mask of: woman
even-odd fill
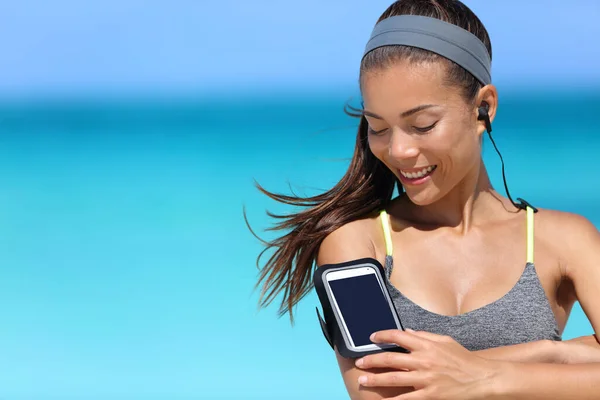
[[[277,250],[262,270],[259,283],[263,283],[262,304],[267,306],[279,292],[284,291],[281,313],[288,312],[311,289],[312,266],[335,263],[371,256],[385,265],[393,300],[405,327],[414,331],[378,331],[371,340],[375,342],[392,342],[409,349],[412,353],[380,353],[353,360],[337,357],[349,395],[354,399],[460,399],[521,398],[525,399],[600,398],[600,351],[596,338],[600,329],[600,234],[583,216],[532,207],[503,197],[492,187],[481,155],[483,134],[490,129],[498,108],[498,95],[489,75],[492,51],[488,34],[479,19],[462,2],[449,0],[398,0],[380,16],[360,67],[360,84],[363,100],[355,152],[347,173],[333,189],[316,197],[300,198],[261,191],[278,201],[305,207],[299,213],[283,216],[277,228],[290,232],[266,245]],[[579,300],[597,335],[562,342],[560,337],[574,301]],[[392,198],[396,184],[400,195]]]

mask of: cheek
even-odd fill
[[[476,161],[480,158],[481,149],[477,137],[476,132],[470,132],[466,130],[458,135],[451,148],[451,156],[452,162],[456,168],[462,171],[471,168]]]
[[[368,144],[371,151],[376,158],[383,162],[386,154],[388,150],[388,143],[384,136],[380,136],[368,135]]]
[[[448,129],[441,131],[438,137],[431,141],[432,146],[431,149],[440,159],[446,170],[453,173],[470,168],[475,160],[480,156],[480,147],[478,138],[475,131],[469,132],[470,128]]]

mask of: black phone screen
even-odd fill
[[[392,313],[375,273],[358,276],[329,281],[332,292],[353,342],[357,346],[372,344],[369,338],[371,334],[379,330],[398,329]]]

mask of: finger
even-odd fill
[[[392,352],[382,352],[365,356],[358,359],[355,363],[356,366],[361,369],[385,368],[409,370],[417,370],[419,366],[413,354],[408,354]]]
[[[394,371],[390,372],[364,375],[359,376],[358,381],[359,384],[366,387],[410,387],[421,386],[422,378],[420,379],[421,373],[414,371]]]
[[[412,333],[396,329],[384,330],[373,333],[370,340],[376,343],[391,343],[396,344],[410,351],[417,350],[423,348],[425,341],[430,342],[428,339],[412,334]]]

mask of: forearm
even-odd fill
[[[557,343],[546,340],[538,341],[499,347],[476,351],[474,353],[481,357],[492,360],[517,362],[528,363],[553,363],[559,361]]]
[[[531,400],[578,399],[600,400],[600,363],[570,365],[560,364],[535,364],[513,363],[503,363],[498,374],[489,387],[494,392],[485,398],[518,400],[522,399]]]

